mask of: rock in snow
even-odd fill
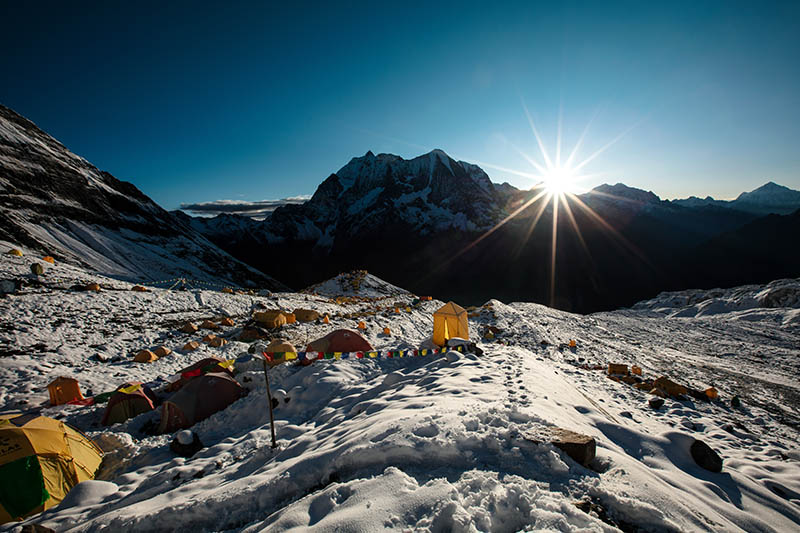
[[[712,472],[721,472],[723,464],[722,458],[704,442],[696,439],[691,446],[690,450],[692,457],[697,464],[701,467]]]

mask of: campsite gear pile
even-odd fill
[[[695,399],[705,401],[711,401],[719,398],[718,391],[713,387],[709,387],[704,390],[697,389],[679,384],[664,376],[659,377],[655,380],[642,378],[642,369],[636,365],[632,366],[629,373],[628,365],[609,363],[607,372],[609,379],[631,385],[638,389],[660,398],[670,398],[678,400],[686,400],[688,395]],[[652,407],[654,403],[660,407],[659,402],[651,402]]]

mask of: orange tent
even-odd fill
[[[48,385],[48,390],[50,397],[50,402],[52,406],[65,404],[71,401],[83,399],[78,382],[75,378],[59,377]]]

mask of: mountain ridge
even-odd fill
[[[122,279],[146,281],[177,277],[186,277],[208,282],[279,288],[284,285],[234,258],[189,226],[160,207],[131,183],[118,180],[108,172],[101,171],[40,129],[33,122],[0,104],[0,220],[3,238],[18,245],[64,261],[92,268],[98,272]]]

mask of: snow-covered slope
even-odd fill
[[[649,310],[672,317],[692,317],[734,312],[743,312],[736,316],[744,317],[753,316],[751,312],[756,312],[759,319],[765,308],[800,308],[800,279],[788,280],[777,280],[765,285],[751,285],[725,289],[697,290],[698,289],[663,293],[650,300],[637,303],[633,308],[639,310]],[[791,313],[786,316],[791,320],[797,320],[797,313]]]
[[[281,284],[235,259],[186,224],[166,212],[130,183],[120,181],[71,152],[32,123],[6,107],[0,106],[0,239],[43,255],[50,255],[61,261],[83,265],[103,274],[130,280],[153,281],[177,277],[187,277],[210,282],[278,288]]]
[[[354,296],[366,298],[381,298],[397,296],[409,296],[410,292],[391,284],[365,271],[361,270],[342,273],[330,279],[307,288],[303,292],[331,297],[344,296]]]
[[[341,306],[329,297],[279,292],[268,298],[204,291],[129,292],[123,283],[94,276],[73,266],[49,265],[41,283],[0,300],[0,409],[39,409],[79,427],[111,451],[100,481],[87,482],[60,506],[30,519],[60,531],[378,531],[388,528],[419,531],[615,531],[615,525],[627,531],[794,531],[800,524],[800,421],[797,417],[800,332],[796,308],[769,306],[747,320],[737,311],[679,319],[646,307],[580,317],[537,305],[490,302],[471,313],[470,330],[484,355],[456,354],[400,358],[323,360],[306,367],[282,365],[270,371],[271,389],[290,398],[275,410],[279,448],[271,449],[263,372],[235,335],[254,308],[312,308],[330,315],[330,323],[291,324],[279,333],[298,347],[336,328],[356,326],[353,314],[367,313],[365,336],[379,350],[416,348],[432,334],[431,314],[442,302],[421,302],[398,314],[378,300],[348,299]],[[132,379],[159,383],[182,367],[209,355],[238,359],[236,377],[251,393],[192,428],[206,446],[190,459],[176,457],[167,447],[173,436],[144,434],[145,423],[159,419],[157,411],[108,428],[99,427],[103,406],[46,407],[46,384],[60,374],[78,378],[84,391],[104,392]],[[610,362],[641,365],[645,378],[663,375],[696,388],[714,384],[722,398],[714,402],[668,400],[659,410],[648,407],[649,394],[607,378],[603,370],[591,370]],[[221,330],[232,341],[223,347],[173,354],[148,365],[131,362],[135,351],[163,343],[173,349],[198,336],[177,331],[184,320],[231,316],[237,325]],[[586,469],[540,438],[552,424],[596,438],[597,458]],[[725,459],[721,474],[696,466],[688,449],[695,438],[707,443]],[[24,278],[30,262],[27,258],[1,256],[0,276]],[[75,279],[97,278],[107,289],[98,294],[62,290]],[[742,289],[755,295],[793,284],[788,281],[776,286]],[[479,340],[486,327],[494,326],[496,340]],[[741,396],[741,407],[730,407],[732,395]]]

